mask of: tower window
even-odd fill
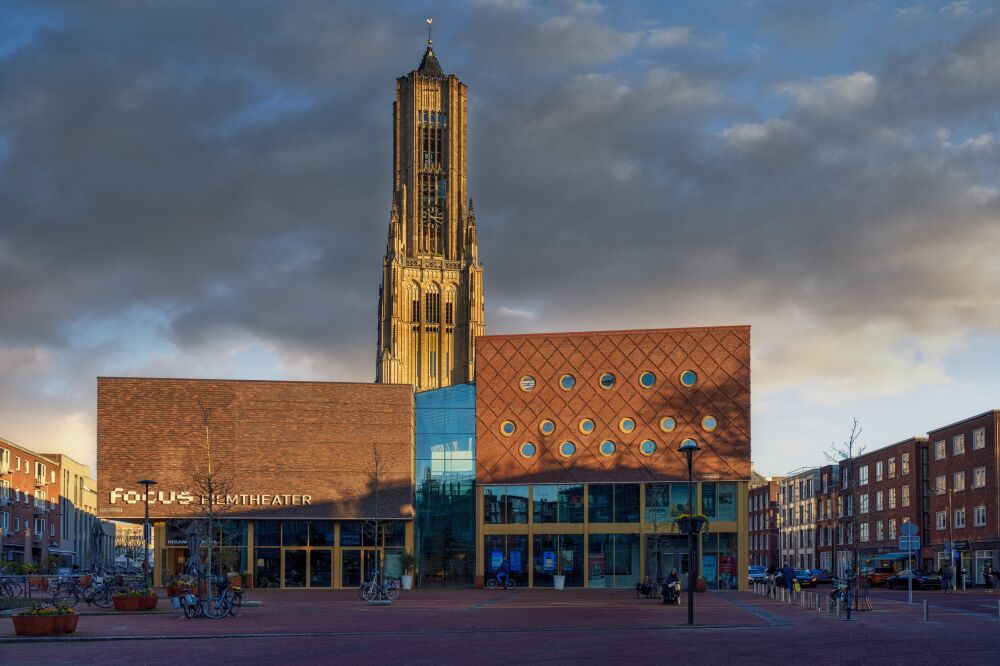
[[[453,303],[449,302],[445,304],[445,322],[448,326],[453,324]]]
[[[426,307],[425,309],[426,323],[431,324],[440,324],[440,295],[437,293],[428,293],[426,296]]]
[[[420,304],[419,299],[414,299],[411,304],[411,320],[414,322],[419,322],[420,316]]]

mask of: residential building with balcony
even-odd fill
[[[761,482],[749,489],[748,496],[749,517],[748,521],[749,539],[749,560],[751,565],[780,566],[779,531],[779,485],[783,477],[772,477]]]
[[[781,564],[787,563],[796,568],[814,568],[816,564],[815,546],[817,490],[820,486],[820,468],[812,468],[792,474],[781,480],[779,487],[780,553]]]
[[[0,560],[43,562],[49,555],[61,555],[58,499],[60,492],[60,467],[57,461],[0,437]]]

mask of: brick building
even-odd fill
[[[748,562],[746,519],[747,484],[750,477],[750,399],[749,326],[479,337],[477,341],[476,424],[479,555],[476,576],[490,578],[505,561],[521,585],[552,586],[556,575],[564,575],[567,587],[632,587],[646,576],[656,577],[676,567],[683,577],[689,567],[687,538],[673,525],[673,519],[694,507],[711,521],[711,531],[700,538],[698,567],[710,587],[745,587]],[[702,448],[694,457],[695,497],[689,497],[685,457],[677,448],[690,438]]]
[[[840,465],[824,465],[819,470],[820,483],[816,499],[816,567],[826,571],[837,572],[834,563],[838,561],[838,531],[837,512],[840,487]]]
[[[818,467],[801,471],[786,477],[779,483],[780,523],[780,561],[796,568],[814,568],[816,564],[816,497],[820,480]]]
[[[779,532],[779,484],[783,477],[773,477],[749,489],[748,495],[749,518],[748,523],[749,545],[749,561],[751,565],[780,565]]]
[[[63,554],[59,519],[60,469],[58,462],[4,439],[0,439],[0,535],[0,559],[41,563],[51,556]]]
[[[926,458],[926,510],[924,514],[922,535],[926,535],[923,551],[926,566],[937,568],[947,560],[947,542],[954,540],[960,554],[962,568],[975,576],[975,583],[983,584],[982,569],[991,561],[997,569],[997,556],[1000,552],[1000,481],[998,477],[998,424],[1000,420],[1000,410],[992,410],[929,432],[924,454]]]

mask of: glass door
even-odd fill
[[[312,550],[309,554],[309,588],[328,588],[332,587],[333,563],[333,550]]]
[[[361,549],[345,549],[341,551],[342,567],[342,575],[341,586],[344,588],[357,588],[361,583]]]

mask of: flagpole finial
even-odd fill
[[[425,20],[427,25],[427,29],[428,37],[427,41],[428,47],[432,45],[431,33],[432,29],[432,25],[433,19],[431,18],[426,18]]]

